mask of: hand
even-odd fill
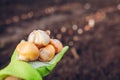
[[[17,57],[16,51],[14,51],[14,55],[13,53],[10,64],[6,67],[4,69],[0,70],[0,80],[3,80],[6,76],[10,75],[21,78],[21,79],[28,80],[42,80],[42,76],[43,77],[47,75],[53,70],[56,65],[61,59],[65,53],[68,49],[68,46],[67,46],[63,48],[61,52],[56,55],[50,62],[42,62],[38,61],[32,62],[26,62],[18,60]]]

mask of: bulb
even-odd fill
[[[31,42],[38,46],[40,48],[44,46],[48,45],[48,44],[50,40],[50,38],[48,32],[47,32],[40,30],[34,30],[33,33],[32,31],[28,37],[28,42]]]
[[[44,62],[52,60],[55,54],[55,50],[53,46],[50,44],[45,47],[40,49],[39,54],[39,60]]]
[[[53,45],[55,49],[55,53],[59,53],[61,51],[63,47],[62,43],[57,39],[50,39],[50,44],[52,44]]]
[[[3,80],[22,80],[22,79],[12,76],[8,76]]]
[[[50,30],[46,30],[46,32],[49,36],[51,34]]]
[[[39,49],[33,44],[34,43],[28,42],[23,41],[19,43],[16,48],[16,52],[18,53],[18,58],[19,60],[28,61],[32,61],[36,60],[39,56]]]

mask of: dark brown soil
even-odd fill
[[[120,1],[118,0],[85,0],[86,1],[78,0],[51,0],[53,1],[47,0],[35,0],[37,1],[29,0],[25,0],[27,1],[21,0],[10,0],[12,1],[6,0],[1,0],[0,3],[0,67],[1,69],[6,66],[9,62],[12,54],[16,46],[20,41],[22,39],[27,39],[28,34],[33,30],[35,29],[39,29],[46,30],[50,29],[52,34],[51,35],[52,38],[57,38],[61,40],[64,46],[66,45],[70,46],[70,48],[55,68],[49,75],[44,78],[44,80],[120,80]]]

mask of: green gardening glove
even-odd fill
[[[42,76],[43,77],[47,75],[53,70],[56,65],[61,59],[65,53],[68,49],[68,46],[65,46],[62,50],[61,52],[56,55],[55,56],[50,62],[42,62],[38,61],[32,62],[26,62],[18,60],[17,59],[17,55],[15,50],[12,56],[10,64],[6,67],[4,69],[0,70],[0,80],[4,80],[5,77],[9,75],[10,75],[20,78],[24,80],[42,80]]]

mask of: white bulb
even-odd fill
[[[28,37],[28,42],[31,42],[35,44],[39,47],[45,46],[49,43],[50,39],[49,35],[44,31],[40,30],[34,30],[33,33],[32,31]]]

